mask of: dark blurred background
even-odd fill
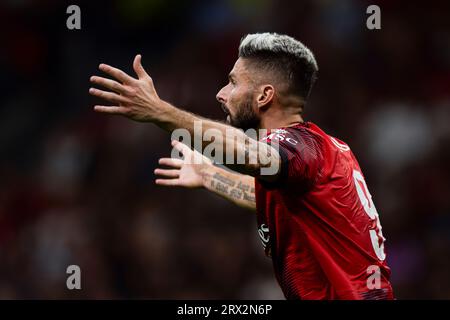
[[[246,33],[269,31],[289,34],[304,42],[315,53],[320,69],[319,78],[306,111],[306,119],[315,122],[329,133],[349,143],[359,160],[381,218],[396,297],[400,299],[450,299],[450,2],[410,1],[310,0],[306,1],[250,0],[176,1],[151,0],[76,1],[1,0],[0,9],[0,298],[192,298],[218,298],[283,299],[275,281],[270,260],[265,257],[259,243],[254,216],[203,190],[167,189],[155,186],[153,173],[159,158],[170,154],[170,135],[152,125],[132,122],[127,119],[96,114],[92,110],[95,100],[88,95],[89,76],[96,74],[99,62],[109,63],[130,72],[134,54],[142,53],[144,66],[152,76],[159,96],[178,106],[208,117],[222,120],[223,114],[215,98],[236,58],[240,38]],[[72,264],[80,265],[82,272],[82,291],[66,289],[66,267]],[[370,3],[381,6],[382,30],[366,29],[366,8]],[[72,3],[81,7],[81,30],[68,30],[66,9]]]

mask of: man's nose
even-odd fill
[[[224,96],[224,91],[225,87],[224,87],[217,93],[216,98],[219,103],[224,104],[226,103],[225,94]]]

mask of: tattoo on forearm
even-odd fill
[[[215,179],[225,184],[233,187],[235,184],[236,183],[232,180],[218,173],[215,173],[213,177]]]
[[[236,200],[242,200],[246,201],[255,202],[254,187],[251,187],[250,185],[239,182],[235,188],[236,182],[218,173],[216,173],[211,177],[210,184],[211,188],[212,188],[218,192],[230,197]]]

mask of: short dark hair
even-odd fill
[[[302,97],[304,101],[306,101],[317,78],[318,66],[313,53],[303,44],[299,41],[289,36],[275,33],[257,33],[253,34],[249,34],[242,38],[239,47],[239,57],[249,59],[252,63],[256,63],[257,67],[266,70],[274,72],[281,76],[287,85],[287,93]]]

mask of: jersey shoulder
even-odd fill
[[[290,130],[294,136],[298,138],[302,145],[299,149],[304,150],[303,154],[306,155],[314,156],[320,161],[318,170],[317,181],[323,178],[335,178],[335,175],[343,171],[347,171],[351,168],[359,166],[355,157],[351,149],[347,143],[340,139],[332,136],[327,133],[315,124],[311,122],[307,122],[304,126],[294,127]],[[306,162],[311,160],[307,157],[305,157]]]
[[[291,185],[292,183],[304,185],[312,185],[320,173],[320,169],[322,165],[323,158],[322,145],[322,137],[311,129],[308,123],[303,123],[294,126],[276,129],[271,131],[267,137],[266,141],[277,148],[281,158],[281,180]]]

